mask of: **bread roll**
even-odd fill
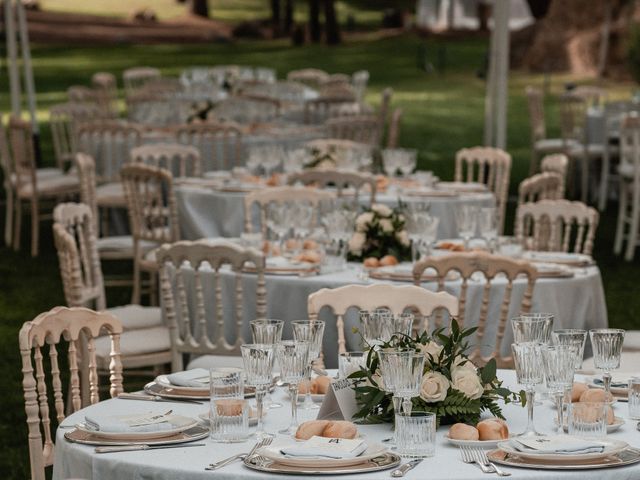
[[[571,396],[571,400],[572,402],[576,402],[580,401],[580,398],[583,393],[589,389],[588,385],[585,383],[578,382],[574,382],[572,389]]]
[[[391,255],[386,255],[380,259],[379,264],[381,266],[391,266],[396,265],[399,263],[397,258],[395,256]]]
[[[613,408],[611,406],[607,406],[607,425],[612,425],[615,421],[615,417]]]
[[[478,429],[479,435],[480,440],[498,440],[507,439],[509,436],[509,431],[505,423],[497,421],[494,419],[488,419],[478,423],[476,428]]]
[[[315,240],[309,239],[303,241],[303,249],[308,250],[315,250],[317,249],[319,245],[318,244]]]
[[[303,422],[298,428],[294,437],[301,440],[307,440],[314,436],[322,436],[324,430],[330,422],[327,420],[310,420],[312,421]]]
[[[369,257],[365,259],[363,263],[364,267],[371,268],[376,268],[380,265],[378,259],[374,257]]]
[[[320,394],[325,395],[330,387],[331,379],[329,376],[319,376],[313,380],[314,385],[315,389],[315,393],[312,385],[312,393]]]
[[[309,391],[310,393],[314,393],[313,390],[313,382],[310,382],[306,380],[302,380],[298,385],[298,390],[299,394],[305,394]]]
[[[479,431],[475,427],[462,423],[456,423],[450,427],[448,434],[449,438],[459,440],[479,440]]]
[[[324,429],[322,433],[322,437],[335,438],[351,439],[355,439],[358,433],[356,426],[352,422],[346,421],[331,421]]]
[[[221,399],[215,401],[216,409],[218,415],[223,416],[237,416],[241,415],[246,400],[232,399]]]
[[[579,402],[602,402],[609,401],[609,402],[613,400],[613,396],[609,393],[609,398],[610,399],[606,400],[606,392],[602,389],[594,388],[590,388],[583,392],[580,397]]]

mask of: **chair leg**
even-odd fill
[[[22,200],[18,197],[16,198],[15,219],[14,230],[13,249],[17,252],[20,248],[21,237],[22,219]]]
[[[622,251],[622,247],[624,238],[624,234],[625,220],[627,212],[627,190],[625,184],[621,182],[619,203],[618,214],[615,237],[614,246],[614,254],[619,255]]]
[[[151,270],[153,271],[149,271],[150,281],[149,287],[150,289],[149,295],[150,299],[150,306],[158,306],[158,276],[156,270]]]
[[[588,184],[589,162],[589,157],[585,154],[581,159],[581,189],[580,187],[581,193],[581,201],[586,204],[588,201]]]
[[[608,151],[606,151],[602,159],[602,168],[601,175],[599,192],[598,197],[598,207],[599,211],[604,212],[606,208],[607,204],[608,196],[608,187],[609,177],[610,161]]]
[[[137,255],[134,259],[133,285],[132,298],[131,303],[135,305],[136,304],[140,304],[141,275],[139,260],[138,260]]]
[[[640,200],[638,192],[634,191],[632,196],[631,213],[631,220],[627,240],[625,256],[625,261],[632,261],[634,256],[638,238],[638,228],[640,220],[640,205],[637,204]]]
[[[7,191],[6,200],[5,228],[5,244],[7,247],[11,246],[13,237],[13,223],[14,207],[13,200],[14,202],[13,193],[9,188],[5,188],[6,193]]]
[[[31,242],[31,257],[38,257],[39,225],[38,204],[35,199],[32,199],[31,204],[31,233],[32,237]]]

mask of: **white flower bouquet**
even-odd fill
[[[405,228],[406,219],[399,208],[393,209],[383,204],[373,204],[371,208],[363,212],[356,218],[355,231],[348,243],[350,260],[362,260],[369,257],[373,257],[379,259],[387,255],[392,255],[400,261],[411,259],[410,244],[408,233]]]

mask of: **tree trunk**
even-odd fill
[[[321,38],[320,11],[320,0],[309,0],[309,24],[310,40],[315,43],[320,42]]]
[[[336,15],[335,9],[334,0],[324,0],[325,10],[325,23],[326,41],[328,45],[333,45],[341,43],[341,37],[340,30]]]
[[[285,0],[285,4],[284,23],[283,27],[284,33],[288,35],[291,31],[293,23],[293,0]]]
[[[274,37],[279,36],[280,32],[280,24],[281,20],[280,9],[281,9],[280,0],[270,0],[271,8],[272,13],[271,18],[273,30]]]
[[[191,14],[205,18],[209,18],[209,11],[208,0],[191,0],[190,10]]]

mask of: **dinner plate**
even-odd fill
[[[579,462],[583,461],[600,459],[617,453],[629,447],[628,443],[624,441],[606,438],[598,441],[605,445],[604,451],[600,452],[577,454],[556,454],[529,452],[522,452],[517,450],[511,446],[509,441],[499,442],[497,446],[501,450],[513,455],[523,458],[547,461],[562,461],[566,462],[575,461]]]
[[[76,429],[65,432],[64,438],[71,442],[89,445],[100,446],[121,446],[142,443],[138,440],[131,439],[129,440],[107,439],[103,437],[98,437],[91,433]],[[189,429],[182,431],[171,436],[153,439],[144,440],[143,444],[152,445],[164,445],[184,443],[200,440],[209,436],[209,428],[201,425],[197,425]]]
[[[498,449],[487,452],[488,459],[494,463],[512,467],[527,468],[539,470],[581,470],[610,468],[634,464],[640,462],[640,450],[632,448],[628,448],[615,454],[602,458],[577,462],[567,461],[547,461],[521,457]]]
[[[620,417],[614,417],[614,423],[610,424],[607,425],[607,434],[610,434],[615,432],[621,428],[625,423],[624,419]],[[564,431],[568,433],[568,425],[565,423],[563,427]],[[557,419],[553,421],[557,426]]]
[[[201,387],[178,386],[171,383],[167,375],[160,375],[155,378],[155,382],[163,387],[175,390],[177,392],[183,392],[189,394],[200,395],[205,396],[209,396],[210,389],[208,385]],[[236,369],[228,369],[231,370],[238,370]]]
[[[185,392],[181,390],[181,388],[161,386],[154,381],[144,385],[144,390],[147,394],[160,396],[160,397],[172,399],[183,399],[207,401],[210,395],[208,391],[204,394],[200,394],[196,392]],[[245,386],[244,398],[253,398],[255,395],[255,389],[249,386]],[[271,393],[275,388],[275,383],[268,389]]]
[[[454,439],[450,438],[447,433],[444,438],[450,443],[458,447],[483,448],[496,448],[498,444],[504,440],[468,440]]]
[[[296,467],[303,467],[310,468],[325,467],[329,461],[332,467],[337,468],[346,467],[360,464],[366,462],[387,452],[388,448],[381,444],[376,443],[368,445],[366,449],[359,457],[338,459],[320,458],[290,458],[283,455],[280,451],[284,445],[280,445],[265,447],[258,450],[256,454],[260,455],[281,465]]]
[[[591,256],[582,254],[561,252],[546,252],[528,251],[523,253],[522,258],[533,262],[552,263],[580,266],[586,266],[592,264],[593,260]]]
[[[538,277],[555,278],[569,278],[574,276],[574,271],[567,266],[558,264],[541,262],[536,262],[534,266],[538,272]]]
[[[484,184],[476,182],[456,182],[446,181],[444,182],[439,182],[435,185],[437,189],[445,190],[449,190],[462,193],[480,193],[487,192],[487,188]]]
[[[171,429],[167,430],[148,432],[111,432],[97,431],[88,427],[83,421],[75,425],[76,429],[83,432],[90,434],[97,438],[110,439],[110,440],[143,441],[171,436],[194,427],[198,424],[198,420],[193,418],[179,415],[167,415],[167,423],[173,425]],[[126,417],[124,416],[113,416],[116,417]]]

